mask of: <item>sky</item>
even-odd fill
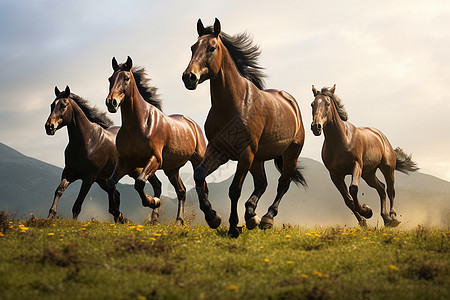
[[[221,21],[222,31],[232,35],[243,32],[249,33],[261,48],[260,65],[265,68],[267,88],[283,89],[293,95],[299,103],[306,132],[305,145],[300,156],[321,160],[320,154],[324,136],[315,137],[310,130],[311,119],[312,83],[317,88],[337,84],[336,93],[342,100],[349,115],[349,121],[358,126],[370,126],[378,128],[387,136],[394,148],[399,146],[412,155],[422,172],[450,181],[450,123],[448,118],[450,111],[450,1],[352,1],[348,0],[336,1],[180,1],[32,1],[0,0],[0,141],[24,154],[58,166],[64,167],[64,149],[68,141],[66,129],[61,130],[54,136],[46,136],[44,124],[49,114],[55,86],[62,90],[68,84],[72,92],[88,100],[94,105],[106,111],[105,100],[108,93],[108,77],[112,74],[111,59],[115,56],[120,64],[130,55],[135,65],[144,66],[161,96],[165,114],[181,113],[191,117],[203,127],[210,106],[209,83],[203,83],[194,91],[188,91],[182,83],[181,76],[190,59],[190,46],[197,40],[196,23],[200,17],[205,25],[212,25],[216,17]],[[234,167],[226,166],[216,174],[232,174]],[[120,125],[120,114],[108,114],[115,124]]]

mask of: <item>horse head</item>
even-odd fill
[[[197,23],[197,32],[199,36],[197,42],[191,46],[192,57],[187,67],[182,76],[182,79],[187,89],[195,90],[198,85],[199,84],[217,75],[222,66],[222,55],[223,47],[225,47],[221,41],[219,36],[221,29],[220,22],[216,17],[212,32],[210,29],[204,27],[202,21],[199,19]]]
[[[311,129],[314,135],[320,136],[322,131],[324,127],[332,118],[331,113],[332,113],[330,108],[332,103],[331,97],[325,93],[319,92],[313,85],[312,89],[314,96],[314,100],[311,104],[312,108],[312,113],[313,121],[311,125]],[[333,95],[335,91],[336,85],[335,85],[330,89],[326,91]]]
[[[113,72],[112,76],[108,79],[110,83],[109,89],[109,93],[106,99],[106,105],[109,112],[113,113],[117,112],[121,104],[126,97],[127,93],[129,93],[131,84],[129,83],[133,77],[132,71],[131,71],[133,63],[132,64],[132,60],[128,55],[127,61],[124,63],[119,65],[113,56],[112,62]]]
[[[51,111],[49,116],[45,124],[45,130],[48,135],[54,135],[57,130],[70,123],[72,119],[72,108],[70,100],[70,95],[71,95],[69,86],[66,86],[66,89],[61,92],[55,85],[55,91],[56,99],[52,102],[51,107]]]

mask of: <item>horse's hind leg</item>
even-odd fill
[[[357,162],[355,162],[354,167],[352,174],[352,181],[350,186],[349,189],[350,194],[352,197],[355,208],[355,210],[359,212],[359,214],[360,214],[366,218],[371,218],[373,214],[372,209],[364,203],[361,207],[361,205],[358,200],[358,196],[359,184],[362,173],[362,166]]]
[[[330,173],[331,178],[334,184],[343,197],[344,201],[347,206],[354,214],[358,221],[360,225],[360,226],[364,227],[367,226],[366,221],[366,219],[359,214],[355,209],[355,206],[352,198],[348,190],[344,180],[344,176],[340,175],[332,174]]]
[[[161,181],[157,178],[156,173],[155,175],[149,178],[148,180],[152,186],[153,188],[154,194],[154,198],[156,198],[160,199],[161,194],[162,190],[162,185]],[[152,225],[155,225],[159,223],[159,207],[157,207],[152,210],[151,219],[150,221]]]
[[[380,198],[381,210],[381,215],[383,219],[385,225],[386,225],[392,222],[392,220],[388,214],[387,212],[386,205],[386,198],[385,185],[381,182],[379,180],[376,176],[376,169],[371,172],[363,175],[363,178],[369,186],[376,189],[378,193]]]
[[[179,175],[179,169],[176,169],[172,170],[166,170],[164,171],[173,187],[174,187],[177,195],[178,201],[178,210],[177,214],[176,223],[178,225],[183,225],[184,223],[184,205],[186,197],[186,189]]]
[[[282,156],[283,161],[283,165],[280,178],[279,177],[276,197],[273,203],[269,208],[267,213],[262,217],[259,225],[260,229],[268,229],[272,228],[274,223],[273,219],[278,213],[278,207],[284,194],[288,191],[291,181],[291,176],[295,171],[297,167],[297,161],[301,148],[299,148],[297,144],[293,144]]]
[[[251,196],[245,204],[246,210],[245,214],[246,226],[249,230],[253,229],[259,225],[260,221],[255,211],[258,203],[259,199],[265,191],[267,187],[267,180],[265,171],[264,166],[264,162],[256,162],[254,161],[250,169],[250,173],[252,174],[254,182],[254,190]]]
[[[388,224],[385,223],[386,226],[394,227],[398,226],[401,222],[396,218],[397,214],[394,208],[394,200],[395,196],[394,181],[395,181],[394,176],[394,169],[387,166],[382,168],[381,169],[381,170],[385,178],[387,187],[387,192],[390,202],[390,208],[389,217],[390,217],[392,221]]]

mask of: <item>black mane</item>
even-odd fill
[[[326,96],[327,96],[332,99],[334,103],[339,116],[343,121],[347,121],[348,119],[348,115],[345,109],[341,99],[336,95],[330,91],[330,88],[329,88],[323,87],[325,88],[322,88],[319,94]]]
[[[254,45],[251,36],[245,32],[231,36],[221,31],[219,35],[223,44],[225,45],[237,68],[241,75],[256,85],[261,90],[265,88],[264,78],[266,75],[262,72],[263,68],[258,65],[258,59],[261,52],[258,45]],[[204,35],[209,34],[213,34],[214,30],[212,26],[205,28]]]
[[[88,119],[92,122],[96,123],[105,129],[110,127],[113,125],[113,121],[106,116],[106,112],[103,111],[103,112],[98,109],[100,108],[90,106],[88,101],[79,96],[75,94],[71,93],[70,98],[77,103],[77,104],[85,114]]]
[[[162,106],[161,99],[159,99],[159,95],[157,93],[157,88],[149,84],[151,79],[147,77],[147,74],[144,67],[136,66],[132,67],[131,71],[133,75],[137,85],[139,92],[145,101],[162,111]],[[120,69],[125,70],[124,65],[126,64],[120,64],[119,67]]]

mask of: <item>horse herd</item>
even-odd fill
[[[192,57],[182,76],[186,89],[193,90],[206,79],[210,81],[211,107],[204,126],[208,145],[199,125],[185,115],[164,115],[155,87],[151,86],[143,68],[134,66],[131,58],[121,65],[113,58],[112,63],[113,73],[109,79],[109,92],[105,104],[111,113],[121,112],[122,127],[114,126],[104,112],[90,106],[87,101],[71,92],[68,86],[62,91],[55,87],[56,98],[51,105],[51,112],[45,125],[46,133],[53,136],[59,128],[67,126],[69,142],[65,150],[65,166],[48,217],[55,217],[58,201],[65,189],[75,180],[82,179],[82,185],[72,210],[74,219],[79,215],[83,201],[94,181],[108,193],[109,211],[117,222],[124,222],[125,218],[120,211],[120,194],[116,187],[117,182],[126,174],[135,179],[135,187],[144,206],[152,208],[151,222],[158,223],[161,189],[161,183],[154,172],[161,168],[175,189],[178,200],[177,224],[183,224],[186,189],[179,175],[180,168],[189,160],[193,166],[195,185],[200,207],[210,228],[217,228],[221,223],[221,219],[208,200],[208,189],[205,178],[229,160],[237,160],[237,168],[229,190],[231,209],[229,221],[229,236],[239,237],[237,206],[244,180],[249,171],[254,180],[254,191],[245,204],[245,220],[247,228],[272,228],[283,195],[288,191],[291,181],[303,185],[307,185],[297,162],[304,143],[305,132],[299,107],[295,99],[285,91],[265,89],[262,69],[257,63],[259,49],[246,33],[231,36],[221,31],[221,23],[216,19],[214,25],[205,28],[200,19],[197,23],[198,39],[192,47]],[[314,100],[312,104],[313,121],[310,129],[317,137],[323,131],[325,136],[322,152],[323,161],[334,183],[361,226],[366,226],[366,218],[372,217],[372,209],[358,201],[358,186],[361,177],[379,193],[381,204],[381,214],[386,226],[396,226],[400,223],[394,209],[394,169],[406,173],[417,170],[414,161],[399,148],[394,150],[385,136],[375,128],[357,128],[347,121],[347,115],[340,100],[335,94],[335,86],[317,91],[313,85]],[[275,200],[263,217],[259,218],[255,212],[259,200],[268,185],[263,162],[273,159],[280,174]],[[385,177],[390,205],[389,214],[386,208],[386,186],[375,176],[378,168]],[[149,196],[143,191],[147,180],[153,186],[154,196]],[[348,189],[343,178],[347,175],[353,176]]]

